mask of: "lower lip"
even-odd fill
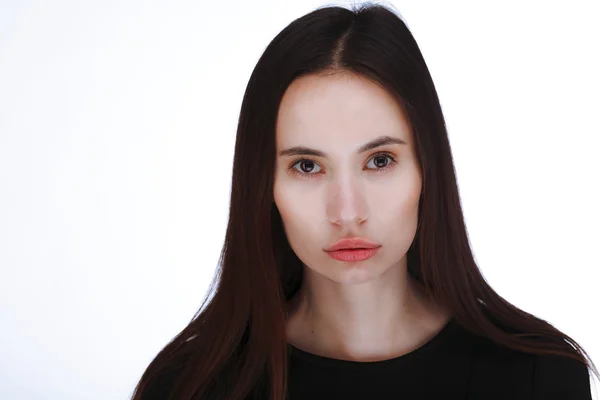
[[[354,262],[363,261],[372,257],[377,251],[379,247],[375,248],[349,249],[338,250],[336,251],[332,251],[326,252],[329,256],[337,260],[349,262]]]

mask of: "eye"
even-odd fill
[[[369,162],[373,161],[375,166],[374,168],[378,170],[381,170],[385,168],[389,165],[389,163],[393,162],[394,160],[390,155],[386,154],[377,154],[369,160]],[[392,160],[388,162],[387,160]]]
[[[322,168],[314,160],[308,159],[300,159],[294,161],[288,168],[293,173],[303,178],[313,178],[321,171],[314,172],[315,170]],[[390,168],[397,162],[391,153],[382,152],[376,154],[369,159],[368,166],[372,161],[374,166],[375,167],[366,169],[374,172],[381,172]],[[300,166],[300,169],[295,167]]]
[[[302,174],[313,174],[313,170],[315,169],[315,166],[319,168],[320,168],[317,163],[312,160],[308,159],[302,159],[297,161],[291,166],[295,169],[294,173],[295,172]],[[301,169],[300,171],[294,168],[299,165]]]

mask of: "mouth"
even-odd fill
[[[345,238],[340,240],[328,248],[327,247],[326,251],[331,252],[343,250],[358,250],[373,249],[381,246],[364,238]]]
[[[331,257],[337,260],[347,262],[358,262],[366,260],[372,257],[376,254],[380,247],[373,247],[369,248],[352,248],[340,249],[326,252]]]

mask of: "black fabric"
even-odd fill
[[[328,399],[360,400],[367,399],[427,399],[496,400],[591,400],[589,373],[584,363],[564,357],[531,355],[503,348],[486,339],[475,336],[462,329],[453,319],[446,327],[425,345],[410,353],[396,358],[374,362],[361,362],[333,359],[306,352],[290,345],[290,358],[289,400]]]
[[[396,358],[374,362],[347,361],[319,356],[289,345],[289,363],[288,400],[403,400],[407,399],[434,400],[592,400],[588,369],[583,363],[565,357],[532,355],[514,351],[498,346],[489,340],[470,334],[452,319],[432,340],[414,351]],[[143,400],[167,400],[166,395],[177,376],[173,372],[155,381],[143,396]],[[256,390],[248,396],[248,400],[266,400],[266,385],[257,385]]]

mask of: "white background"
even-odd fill
[[[127,399],[144,369],[159,350],[192,319],[215,271],[226,228],[233,149],[241,99],[253,67],[270,40],[292,20],[326,3],[317,1],[150,2],[146,1],[12,1],[0,1],[0,399]],[[598,281],[600,225],[599,80],[597,1],[487,2],[400,0],[391,2],[407,22],[421,48],[437,86],[447,121],[468,229],[478,264],[491,285],[510,302],[551,322],[585,346],[600,368],[600,338]]]

